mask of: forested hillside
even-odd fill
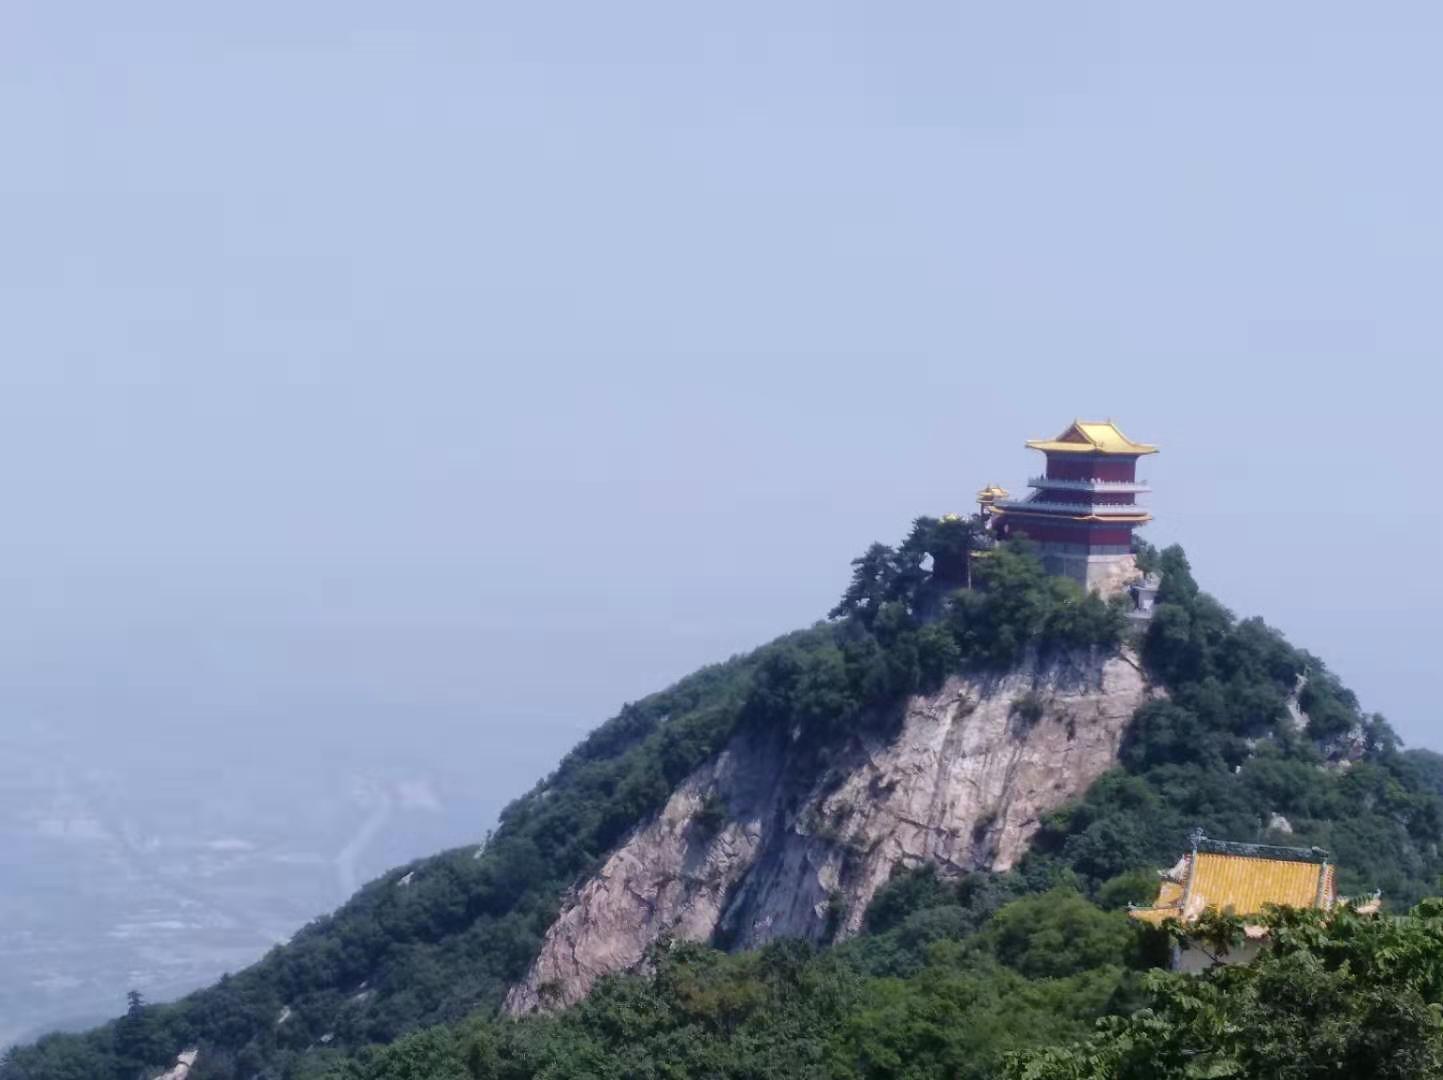
[[[1271,1080],[1423,1080],[1443,1075],[1443,901],[1429,900],[1404,919],[1361,918],[1344,911],[1328,922],[1317,912],[1280,912],[1271,917],[1272,944],[1255,962],[1196,975],[1170,973],[1156,966],[1165,941],[1160,931],[1135,929],[1120,912],[1102,910],[1064,886],[996,906],[1007,888],[965,881],[959,890],[923,876],[906,880],[885,898],[893,919],[866,936],[821,954],[787,942],[733,957],[694,945],[659,950],[653,975],[612,977],[583,1003],[556,1016],[501,1022],[479,1016],[457,1026],[433,1028],[308,1075],[327,1080],[512,1080],[812,1077],[842,1080],[1194,1080],[1225,1077]]]
[[[1402,750],[1383,719],[1367,715],[1324,666],[1255,619],[1240,621],[1196,586],[1181,549],[1139,554],[1164,574],[1157,610],[1139,646],[1144,668],[1167,695],[1141,708],[1127,732],[1119,766],[1044,825],[1031,854],[1013,874],[941,881],[922,873],[898,881],[874,902],[863,937],[819,955],[789,943],[729,958],[692,944],[658,949],[655,976],[611,979],[585,1003],[559,1016],[500,1022],[492,1019],[505,989],[524,973],[567,891],[742,725],[772,726],[810,749],[821,767],[833,742],[862,725],[885,733],[901,700],[957,671],[1008,668],[1028,650],[1117,648],[1129,631],[1122,610],[1045,573],[1025,547],[1005,546],[980,557],[973,589],[931,573],[977,544],[973,523],[920,519],[902,545],[868,549],[831,620],[695,675],[621,711],[568,755],[553,774],[506,810],[489,842],[395,869],[251,968],[170,1006],[135,1003],[126,1018],[86,1035],[49,1038],[5,1057],[0,1080],[155,1076],[186,1046],[202,1050],[191,1078],[646,1076],[995,1076],[1013,1049],[1082,1038],[1099,1016],[1125,1016],[1159,988],[1139,975],[1161,954],[1158,942],[1132,929],[1117,909],[1151,896],[1157,867],[1171,863],[1194,825],[1214,836],[1324,845],[1335,854],[1343,892],[1379,889],[1397,911],[1437,888],[1443,827],[1437,757]]]
[[[656,949],[654,974],[606,979],[583,1003],[559,1014],[506,1022],[480,1016],[456,1026],[430,1029],[314,1074],[327,1080],[599,1078],[728,1077],[993,1077],[1009,1051],[1054,1039],[1085,1039],[1097,1017],[1140,1001],[1142,971],[1155,959],[1121,912],[1101,910],[1066,886],[1028,895],[1024,879],[943,884],[926,872],[902,878],[880,897],[868,934],[823,952],[793,941],[731,956],[699,945],[671,944]]]

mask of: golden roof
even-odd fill
[[[1245,917],[1260,914],[1266,904],[1304,908],[1330,908],[1335,900],[1333,868],[1322,854],[1312,857],[1286,849],[1252,848],[1260,854],[1233,853],[1225,849],[1242,846],[1220,844],[1221,851],[1196,851],[1165,876],[1153,907],[1131,910],[1131,917],[1157,925],[1170,918],[1190,924],[1209,908]],[[1271,851],[1291,857],[1272,857]]]
[[[1110,420],[1100,422],[1076,420],[1054,440],[1031,440],[1026,443],[1028,447],[1050,453],[1098,454],[1124,456],[1141,456],[1158,452],[1158,448],[1153,445],[1133,442]]]
[[[1009,497],[1010,492],[998,485],[994,484],[991,484],[979,490],[977,494],[978,501],[990,501]]]

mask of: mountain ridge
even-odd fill
[[[791,741],[819,774],[850,739],[897,737],[901,703],[958,675],[1011,672],[1024,658],[1080,649],[1115,655],[1128,631],[1123,611],[1045,572],[1024,545],[1003,545],[979,564],[977,588],[957,591],[926,568],[927,557],[958,525],[921,518],[901,546],[876,545],[854,563],[853,580],[832,620],[687,677],[667,690],[626,707],[568,754],[551,775],[506,810],[488,844],[445,852],[392,870],[252,967],[171,1005],[139,1005],[123,1019],[84,1035],[52,1037],[9,1054],[0,1066],[2,1080],[134,1076],[166,1066],[181,1048],[201,1047],[193,1079],[320,1076],[365,1046],[496,1009],[533,964],[566,901],[738,731],[761,730]],[[1335,847],[1345,892],[1380,886],[1400,902],[1416,897],[1437,877],[1442,829],[1437,762],[1404,753],[1384,720],[1367,714],[1317,659],[1294,648],[1258,620],[1239,620],[1196,586],[1182,551],[1142,549],[1138,559],[1163,575],[1155,614],[1139,643],[1141,665],[1168,696],[1145,700],[1121,726],[1115,767],[1102,772],[1079,796],[1041,814],[1029,851],[1008,876],[1026,891],[1068,882],[1090,897],[1115,897],[1138,888],[1139,871],[1170,862],[1182,835],[1195,824],[1218,836],[1251,836],[1275,813],[1288,818],[1296,841]],[[1305,727],[1297,731],[1287,705],[1303,673],[1308,677],[1296,705]],[[1352,767],[1325,769],[1342,738]]]

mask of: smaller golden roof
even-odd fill
[[[1330,909],[1335,901],[1334,870],[1325,853],[1315,849],[1298,849],[1226,843],[1199,837],[1192,853],[1163,874],[1158,896],[1152,907],[1132,909],[1130,916],[1157,925],[1171,918],[1190,924],[1209,908],[1243,917],[1259,915],[1266,905]]]
[[[1076,420],[1053,440],[1031,440],[1026,443],[1027,447],[1050,453],[1096,454],[1120,456],[1140,456],[1159,452],[1155,445],[1132,442],[1110,419],[1102,422]]]
[[[994,484],[990,484],[979,490],[977,494],[978,501],[989,503],[995,500],[1009,498],[1010,492],[998,485]]]

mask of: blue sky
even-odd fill
[[[1036,464],[1021,444],[1080,417],[1111,417],[1164,452],[1148,462],[1156,543],[1183,542],[1204,585],[1241,614],[1260,613],[1327,661],[1413,744],[1442,746],[1431,676],[1438,642],[1440,515],[1434,480],[1443,239],[1438,8],[1425,4],[1148,4],[135,4],[12,4],[1,26],[0,440],[5,510],[0,545],[0,691],[6,716],[96,737],[186,738],[199,755],[271,732],[295,744],[474,762],[475,783],[514,795],[621,702],[825,613],[867,542],[900,537],[915,514],[965,508],[984,481],[1018,487]]]

